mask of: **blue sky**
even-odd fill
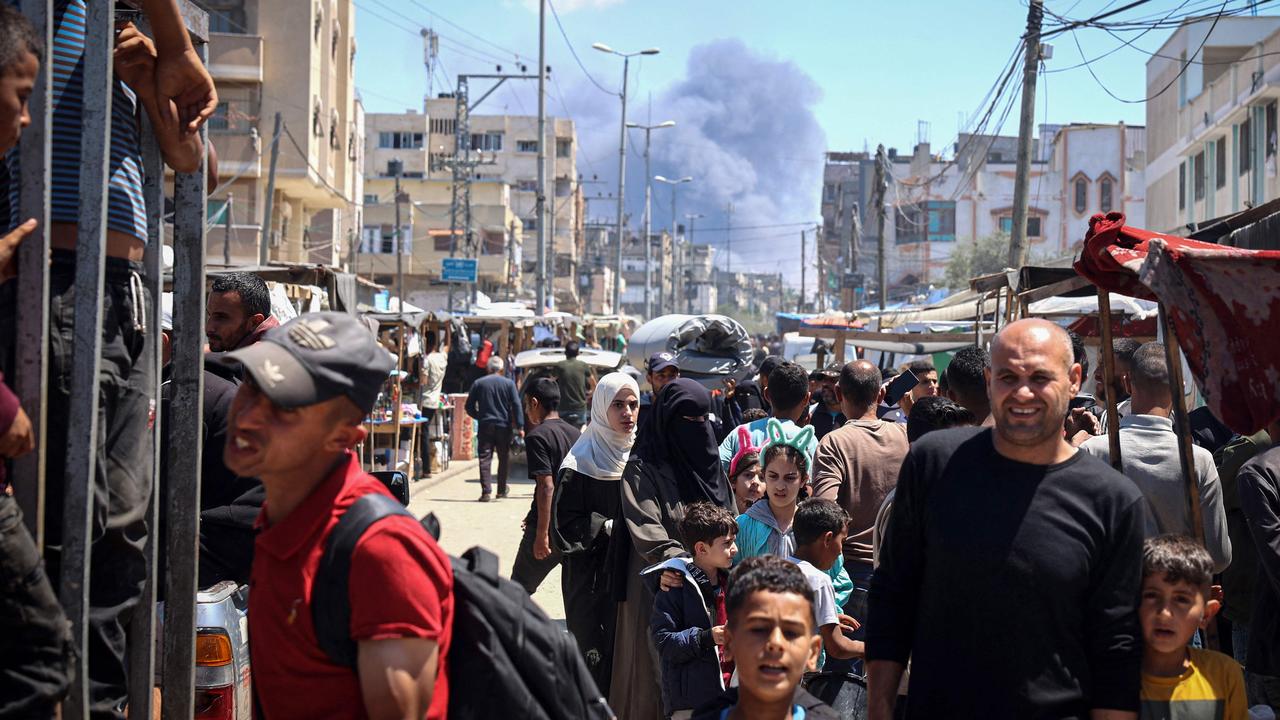
[[[955,141],[960,119],[974,113],[1015,47],[1025,25],[1026,7],[1020,0],[866,0],[791,2],[707,0],[559,0],[556,4],[567,37],[593,80],[616,93],[621,77],[621,60],[589,48],[596,41],[627,51],[658,46],[662,54],[631,64],[629,119],[644,121],[651,96],[653,123],[675,118],[679,132],[654,132],[655,173],[694,176],[677,213],[702,212],[703,242],[723,240],[716,229],[727,224],[726,202],[735,202],[735,226],[781,225],[817,219],[822,150],[872,150],[879,141],[909,153],[923,120],[935,152]],[[537,57],[537,0],[356,0],[358,44],[356,80],[368,112],[391,112],[420,107],[426,84],[419,29],[428,26],[441,35],[441,60],[433,91],[460,72],[491,72],[497,62],[514,71],[517,53],[532,67]],[[572,56],[548,11],[549,114],[572,116],[579,123],[579,172],[616,183],[618,99],[597,89]],[[1053,37],[1054,53],[1040,79],[1036,122],[1145,122],[1145,105],[1111,99],[1084,67],[1054,72],[1082,62],[1075,38],[1089,59],[1116,48],[1121,42],[1097,29]],[[1146,53],[1127,47],[1091,65],[1113,94],[1137,100],[1144,96]],[[735,232],[735,250],[746,268],[762,271],[796,246],[776,242],[799,231],[788,228]],[[535,83],[511,83],[485,102],[479,112],[533,114],[536,110]],[[1086,18],[1115,3],[1104,0],[1048,0],[1048,9],[1073,18]],[[628,208],[639,217],[643,194],[637,154],[628,157]],[[655,189],[654,222],[665,225],[670,218],[668,193]],[[1155,30],[1135,41],[1135,47],[1152,52],[1168,37],[1169,30]],[[1178,2],[1158,0],[1125,16],[1172,10]],[[613,213],[603,203],[592,203],[591,215],[603,218]],[[1017,133],[1016,105],[1003,131]],[[602,184],[588,190],[588,195],[613,188]]]

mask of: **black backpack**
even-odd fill
[[[448,717],[452,720],[477,720],[500,717],[506,720],[557,720],[561,718],[608,719],[615,717],[594,683],[571,635],[552,622],[519,585],[498,575],[498,556],[480,547],[473,547],[460,558],[450,557],[454,579],[454,621],[447,661],[450,678]],[[377,493],[362,496],[343,514],[328,537],[314,583],[312,602],[313,621],[319,645],[333,663],[355,669],[357,646],[349,636],[351,610],[348,586],[351,556],[357,541],[371,525],[391,515],[413,516],[394,499]],[[432,514],[422,521],[433,538],[439,536],[439,526]]]

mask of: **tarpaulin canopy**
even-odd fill
[[[1276,332],[1276,318],[1280,318],[1280,251],[1262,251],[1225,247],[1125,226],[1122,213],[1093,216],[1081,256],[1074,267],[1099,288],[1161,302],[1171,321],[1184,356],[1212,413],[1237,432],[1254,433],[1280,417],[1280,333]]]

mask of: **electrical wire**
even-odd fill
[[[418,0],[410,0],[411,4],[419,8],[430,15],[435,17],[446,24],[451,26],[463,33],[481,42],[485,43],[502,52],[520,59],[522,58],[528,60],[528,57],[521,54],[509,48],[499,45],[488,39],[445,17],[438,12],[431,9],[426,5]]]
[[[601,91],[607,94],[620,97],[622,93],[609,90],[599,83],[589,72],[575,50],[572,43],[569,39],[552,0],[546,0],[548,7],[552,10],[552,15],[563,39],[571,54],[580,69],[590,82],[594,85]]]
[[[1120,102],[1128,104],[1136,104],[1145,103],[1162,95],[1170,89],[1185,73],[1191,64],[1183,61],[1178,73],[1158,91],[1147,97],[1139,99],[1133,99],[1123,98],[1117,95],[1104,84],[1090,65],[1085,66],[1091,76],[1099,86],[1111,97]],[[1193,58],[1201,52],[1222,17],[1229,0],[1223,0],[1220,12],[1214,18],[1207,32],[1195,52],[1189,56]],[[1073,39],[1083,60],[1085,56],[1077,34],[1072,30]]]
[[[1126,39],[1120,38],[1111,31],[1106,31],[1115,37],[1122,40],[1122,44],[1098,56],[1075,65],[1067,67],[1043,71],[1047,73],[1053,73],[1064,72],[1084,67],[1094,62],[1096,62],[1117,52],[1126,47],[1130,47],[1139,39],[1156,28],[1148,28],[1143,30],[1132,38]],[[1187,5],[1192,0],[1185,0],[1166,16],[1166,19]],[[1134,49],[1141,50],[1139,47]]]

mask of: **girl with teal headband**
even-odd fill
[[[736,540],[739,552],[734,559],[735,565],[748,557],[770,554],[785,558],[794,555],[795,541],[791,525],[798,502],[807,497],[810,478],[811,445],[815,444],[812,427],[790,428],[771,418],[767,427],[767,441],[760,452],[766,489],[763,503],[758,501],[737,518],[739,530]],[[843,607],[854,586],[844,568],[843,558],[839,558],[829,571],[834,587],[838,606]]]

